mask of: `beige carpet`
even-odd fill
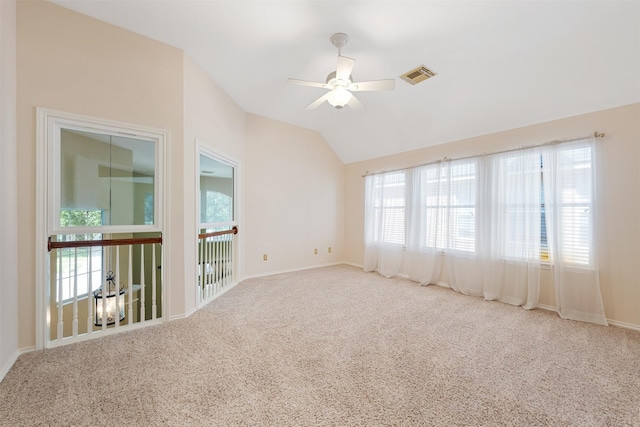
[[[554,313],[538,310],[533,311],[463,295],[435,286],[425,287],[400,279],[386,279],[346,265],[247,280],[187,319],[114,336],[21,356],[0,385],[0,425],[137,425],[360,426],[405,425],[640,426],[640,332],[562,320]]]

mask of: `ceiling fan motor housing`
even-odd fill
[[[350,74],[348,81],[340,81],[336,79],[336,71],[333,71],[327,75],[326,82],[326,84],[331,86],[334,87],[338,86],[342,86],[348,89],[351,84],[352,84],[353,80],[352,74],[351,76]]]

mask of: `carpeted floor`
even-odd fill
[[[0,385],[0,425],[66,425],[357,426],[454,425],[493,426],[640,426],[640,332],[563,320],[552,312],[524,309],[467,296],[437,286],[423,287],[403,279],[388,279],[345,265],[247,280],[187,319],[85,342],[21,356]]]

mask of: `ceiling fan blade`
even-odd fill
[[[358,111],[362,110],[366,108],[355,96],[352,96],[348,102],[347,105],[352,109]]]
[[[317,108],[317,107],[328,99],[331,92],[329,91],[319,98],[307,106],[306,105],[305,109],[309,110]]]
[[[385,80],[380,80],[361,82],[354,83],[350,85],[349,90],[353,92],[360,91],[372,91],[393,90],[395,87],[395,79],[383,79]]]
[[[348,81],[352,71],[355,64],[355,59],[339,55],[337,60],[336,79],[339,80]]]
[[[315,87],[322,88],[327,88],[325,89],[331,88],[325,83],[312,82],[308,81],[290,78],[287,81],[288,83],[293,84],[305,86]]]

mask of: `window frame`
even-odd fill
[[[391,245],[400,245],[405,249],[416,244],[420,250],[477,256],[479,240],[485,231],[478,214],[484,213],[484,206],[491,196],[490,189],[483,189],[479,187],[485,180],[483,174],[487,173],[482,161],[491,155],[486,155],[435,163],[427,165],[382,173],[370,183],[375,186],[372,191],[367,190],[367,198],[373,196],[376,200],[368,200],[366,209],[373,209],[374,239],[368,243]],[[562,194],[549,196],[545,191],[545,172],[550,175],[570,173],[567,164],[573,169],[588,168],[593,175],[595,164],[595,150],[589,146],[572,146],[568,144],[553,151],[554,155],[562,155],[563,151],[580,150],[590,150],[588,154],[570,163],[563,163],[564,169],[549,171],[544,164],[545,153],[539,153],[539,172],[529,168],[529,174],[539,175],[540,203],[523,205],[515,203],[508,206],[511,211],[539,209],[540,221],[539,243],[540,248],[524,258],[511,257],[504,251],[498,256],[506,262],[537,261],[543,266],[552,266],[558,251],[563,254],[563,264],[576,268],[592,268],[595,252],[593,244],[595,221],[593,213],[595,198],[593,186],[597,185],[591,174],[590,187],[586,193],[588,200],[567,199],[566,193],[572,190],[571,181],[563,181],[564,188],[553,190]],[[557,220],[549,217],[553,201],[559,200],[555,209],[589,212],[586,220],[578,218],[569,225],[573,230],[585,226],[588,230],[578,230],[572,233],[567,227],[565,218],[561,218],[562,238],[586,243],[585,248],[574,250],[567,257],[567,252],[572,248],[565,242],[559,242],[563,248],[558,250],[549,242],[553,235],[548,226]],[[379,223],[387,210],[402,210],[402,228],[395,234],[404,236],[404,242],[385,240],[384,236],[379,236]],[[453,226],[451,219],[457,210],[469,210],[473,217],[473,249],[459,245],[464,226]],[[470,200],[475,203],[461,204],[452,199],[455,195],[450,184],[451,179],[465,179],[465,177],[474,180],[473,187],[468,190],[475,195]],[[403,185],[403,204],[384,206],[385,193],[381,189],[386,185]],[[423,230],[418,238],[410,235],[409,223],[414,221],[412,215],[419,215]],[[474,169],[467,174],[453,173],[452,167],[474,164]],[[403,181],[385,183],[384,178],[392,174],[403,173]],[[413,192],[413,185],[421,185],[419,200]],[[426,175],[432,170],[436,171],[434,178]],[[441,187],[427,189],[430,183]],[[525,153],[527,148],[511,151]],[[577,187],[571,194],[581,194]],[[419,203],[419,210],[411,208]],[[419,180],[413,179],[420,173]],[[581,251],[587,254],[581,258]],[[440,214],[434,216],[428,212]],[[569,215],[573,219],[577,215]]]
[[[586,231],[587,245],[587,256],[582,262],[574,257],[567,259],[567,245],[563,245],[563,242],[557,242],[564,247],[561,251],[563,254],[562,262],[568,267],[576,269],[592,269],[594,265],[596,251],[593,244],[593,239],[596,232],[595,227],[595,218],[593,214],[595,200],[595,187],[597,184],[594,179],[591,179],[589,184],[590,188],[589,193],[589,200],[581,202],[571,201],[565,201],[564,194],[560,196],[560,200],[556,209],[561,210],[561,217],[565,208],[577,208],[589,212],[588,217],[588,230]],[[584,169],[589,168],[589,176],[593,177],[595,165],[595,151],[593,146],[582,146],[576,147],[577,142],[569,142],[558,148],[561,154],[568,151],[589,150],[588,158],[579,163],[584,166],[578,168]],[[554,264],[554,255],[547,245],[549,255],[547,264],[551,266]],[[544,195],[544,165],[541,165],[541,172],[542,192]],[[546,207],[548,204],[545,199],[543,205],[546,215]],[[565,239],[568,235],[567,231],[563,231],[562,234]],[[548,235],[546,228],[548,222],[545,217],[545,231]],[[575,169],[578,162],[573,163]],[[560,174],[559,169],[554,174]],[[588,163],[588,167],[583,165]],[[542,234],[542,225],[541,227],[541,236]]]
[[[408,219],[407,210],[407,193],[408,185],[407,178],[408,174],[407,171],[393,171],[374,177],[376,181],[371,185],[377,185],[374,189],[376,192],[383,191],[386,186],[404,186],[402,194],[402,205],[384,206],[384,199],[381,197],[373,201],[372,207],[374,210],[374,238],[373,242],[383,245],[396,246],[401,246],[405,249],[408,241],[407,230],[407,223]],[[384,236],[378,236],[379,227],[375,226],[386,217],[385,213],[388,211],[393,212],[400,211],[401,219],[398,223],[402,223],[403,230],[397,233],[398,236],[402,235],[402,242],[390,240],[385,240]],[[403,177],[401,182],[400,180],[387,183],[377,179],[378,178],[401,173]],[[394,198],[395,201],[400,198]]]
[[[238,225],[238,219],[240,203],[239,198],[239,190],[240,184],[239,180],[240,174],[240,167],[239,162],[227,156],[215,152],[201,141],[196,140],[197,149],[195,155],[195,178],[197,187],[196,208],[196,222],[198,230],[211,229],[221,229]],[[200,184],[200,155],[207,157],[232,168],[233,170],[233,189],[232,212],[232,217],[231,221],[221,222],[201,222],[202,196],[202,190]]]
[[[87,119],[77,116],[64,114],[63,116],[50,115],[47,120],[46,139],[51,142],[47,144],[48,154],[48,169],[52,177],[48,181],[48,207],[49,213],[48,234],[101,234],[144,232],[162,232],[163,226],[163,214],[162,210],[164,193],[164,161],[163,157],[166,134],[162,132],[125,124],[118,124],[107,121]],[[117,136],[143,140],[153,142],[155,147],[154,172],[154,223],[150,225],[145,224],[133,225],[111,225],[71,227],[62,227],[60,223],[61,171],[61,133],[63,129],[94,133],[110,136]]]
[[[69,230],[63,230],[53,224],[59,224],[59,217],[54,221],[53,199],[55,194],[59,201],[59,182],[55,182],[54,173],[60,165],[59,145],[60,141],[59,127],[79,126],[88,131],[121,132],[126,136],[146,136],[156,141],[155,176],[155,196],[154,206],[156,218],[153,226],[138,226],[134,227],[112,226],[99,228],[83,227],[74,228],[70,234],[115,233],[144,232],[149,231],[161,233],[166,241],[170,240],[170,224],[165,222],[165,218],[169,217],[171,194],[165,194],[168,166],[165,153],[171,147],[171,133],[167,130],[40,107],[36,107],[36,210],[35,233],[38,237],[35,242],[36,318],[35,329],[37,350],[57,346],[49,339],[51,310],[49,255],[47,245],[47,237],[56,234],[69,234]],[[164,257],[161,273],[163,278],[171,275],[171,257]],[[166,304],[170,305],[166,287],[162,286],[160,297]]]
[[[479,165],[477,159],[472,158],[455,161],[449,161],[423,167],[425,173],[430,169],[439,169],[436,176],[437,184],[440,187],[434,203],[429,201],[424,192],[421,192],[421,206],[425,219],[425,235],[421,237],[420,247],[427,250],[435,250],[443,253],[452,252],[474,256],[477,252],[477,243],[478,239],[477,228],[478,186]],[[452,168],[470,164],[474,164],[474,172],[470,179],[474,180],[473,199],[474,204],[460,204],[452,202],[453,196],[450,185],[453,175]],[[451,222],[458,222],[450,220],[455,210],[470,210],[473,217],[473,249],[455,243],[462,239],[460,231],[465,227],[459,226],[452,229],[448,226]],[[427,214],[430,210],[440,214],[435,218],[435,223],[431,223]],[[437,233],[437,237],[431,238],[428,234],[431,228]],[[447,190],[445,195],[441,191],[443,187]],[[445,175],[445,168],[449,168]],[[436,232],[440,228],[440,233]],[[444,228],[444,224],[448,225]]]

